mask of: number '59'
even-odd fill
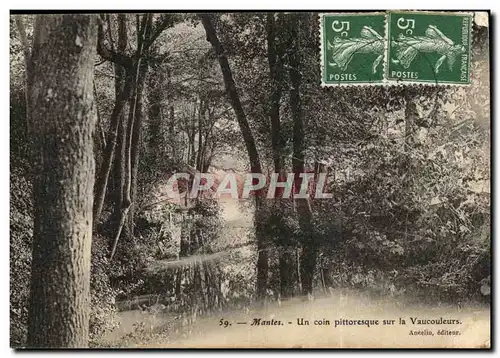
[[[230,325],[229,322],[230,321],[224,320],[222,317],[219,322],[219,326],[223,326],[225,328],[229,326]]]

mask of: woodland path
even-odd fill
[[[403,300],[389,297],[385,298],[373,298],[353,292],[333,293],[328,296],[311,301],[296,299],[280,303],[271,303],[265,308],[249,307],[198,318],[193,322],[180,319],[170,314],[135,311],[120,312],[121,328],[110,335],[111,340],[122,339],[126,335],[134,331],[134,324],[144,322],[141,342],[133,341],[126,342],[128,347],[171,348],[177,347],[192,348],[220,348],[307,347],[316,348],[329,347],[333,348],[350,347],[378,348],[385,347],[476,347],[489,345],[490,330],[489,309],[479,305],[462,307],[450,306],[432,306],[417,304],[409,304]],[[463,323],[458,325],[411,325],[410,317],[428,319],[457,319]],[[379,320],[379,326],[334,326],[336,319],[358,320]],[[282,321],[284,325],[262,326],[250,326],[254,318]],[[411,336],[410,331],[424,331],[425,329],[433,331],[435,336]],[[443,329],[460,331],[460,336],[446,335],[438,335],[438,331]],[[299,318],[308,319],[310,326],[296,324]],[[324,323],[324,319],[329,320],[330,325],[314,325],[315,319]],[[396,321],[394,325],[383,325],[383,319]],[[226,327],[220,325],[221,318],[233,325]],[[399,317],[405,319],[406,325],[398,324]],[[247,322],[247,324],[237,324],[237,322]]]

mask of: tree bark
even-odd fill
[[[155,160],[166,154],[164,150],[164,144],[165,140],[164,131],[165,133],[164,127],[167,123],[170,125],[172,124],[167,120],[167,116],[164,116],[163,104],[166,100],[165,89],[165,75],[164,71],[158,71],[154,76],[150,76],[149,81],[148,88],[150,104],[148,110],[148,117],[149,121],[148,132],[148,152],[152,160]],[[170,91],[170,86],[167,86],[167,90]]]
[[[28,91],[32,84],[32,69],[31,52],[26,33],[24,23],[20,15],[15,17],[16,23],[20,37],[21,43],[23,47],[24,59],[25,65],[25,69],[26,93],[26,126],[28,137],[31,137],[31,111],[30,106],[29,95]],[[37,29],[34,30],[37,31]]]
[[[145,14],[142,18],[141,25],[137,28],[138,33],[137,37],[138,46],[136,55],[137,57],[137,68],[138,74],[136,84],[136,90],[134,106],[134,120],[130,140],[130,201],[130,208],[128,214],[129,231],[132,236],[134,235],[135,209],[137,200],[138,172],[140,152],[140,147],[142,139],[142,133],[144,114],[143,104],[144,94],[144,89],[149,70],[149,65],[148,60],[150,41],[152,34],[152,14]],[[137,23],[139,23],[139,14],[137,17]]]
[[[114,228],[118,227],[120,220],[120,215],[125,193],[125,182],[124,177],[126,169],[125,164],[126,154],[125,135],[128,122],[128,118],[126,114],[128,111],[128,100],[124,100],[123,107],[119,115],[118,123],[117,142],[113,158],[113,175],[111,185],[112,200],[114,208],[110,219],[111,223],[110,227]],[[132,75],[121,65],[114,63],[115,81],[115,103],[121,102],[121,96],[128,81],[132,81]],[[128,44],[127,27],[127,19],[125,14],[118,14],[118,31],[117,50],[121,53],[125,53]],[[108,30],[112,49],[114,50],[113,42],[111,36],[110,22],[108,16]],[[127,76],[130,77],[127,81]]]
[[[120,219],[121,210],[125,195],[126,151],[126,129],[128,125],[128,117],[126,113],[128,110],[128,101],[126,102],[119,116],[119,120],[117,136],[117,141],[112,165],[113,167],[112,180],[110,184],[111,197],[113,204],[113,212],[110,218],[110,226],[108,227],[114,228],[118,227]],[[119,100],[120,93],[118,91],[115,101]],[[120,72],[114,72],[118,74]]]
[[[142,134],[144,115],[143,103],[144,99],[144,88],[146,79],[148,72],[148,65],[144,64],[140,70],[137,86],[137,93],[135,111],[135,118],[131,140],[131,190],[130,194],[131,200],[131,207],[128,216],[129,226],[129,230],[133,236],[133,228],[135,217],[135,208],[137,200],[138,173],[140,152],[140,144],[142,140]]]
[[[212,45],[218,58],[222,73],[227,94],[236,116],[247,150],[249,157],[251,169],[253,173],[262,173],[261,167],[255,141],[253,136],[240,100],[238,92],[232,74],[228,60],[226,56],[222,45],[218,37],[209,15],[204,14],[200,16],[207,35],[207,39]]]
[[[300,189],[301,183],[301,179],[298,174],[305,172],[305,138],[303,114],[301,99],[300,88],[302,80],[301,75],[300,44],[300,14],[290,14],[291,18],[289,32],[291,36],[292,46],[289,53],[291,90],[290,91],[290,104],[293,121],[293,157],[292,161],[293,171],[295,175],[295,187]],[[302,253],[300,258],[302,294],[312,294],[314,272],[316,264],[317,250],[312,222],[312,214],[309,199],[296,199],[296,205],[301,231]]]
[[[267,38],[268,48],[267,53],[269,68],[269,72],[271,83],[271,90],[269,108],[269,115],[271,123],[271,132],[273,155],[274,168],[276,173],[281,173],[283,169],[283,150],[284,144],[282,138],[280,118],[280,104],[282,93],[282,77],[283,65],[281,60],[282,54],[280,46],[276,40],[276,28],[275,13],[267,13]]]
[[[283,153],[284,145],[281,132],[280,113],[280,103],[282,95],[283,68],[283,64],[281,59],[283,55],[281,45],[277,40],[277,29],[275,13],[267,13],[266,17],[267,43],[267,55],[269,67],[269,73],[271,85],[271,90],[269,104],[269,116],[271,124],[271,137],[274,168],[274,172],[279,174],[280,180],[284,180],[283,171]],[[283,236],[279,238],[278,244],[280,252],[279,259],[280,291],[280,295],[282,299],[287,299],[293,295],[293,284],[294,264],[292,248],[287,237]],[[283,188],[276,188],[274,198],[274,212],[282,212],[281,199],[283,195]]]
[[[261,166],[255,142],[235,84],[230,66],[222,45],[217,35],[216,30],[211,21],[210,15],[205,14],[199,15],[206,32],[207,39],[211,44],[218,58],[223,76],[226,92],[237,119],[246,147],[250,163],[250,169],[252,173],[262,173]],[[256,233],[258,254],[257,265],[257,298],[263,300],[266,294],[268,277],[268,258],[267,245],[263,231],[263,207],[261,190],[255,194],[255,227]]]
[[[35,216],[32,271],[27,342],[28,347],[75,348],[86,347],[88,343],[90,263],[92,232],[92,212],[94,175],[93,138],[95,119],[92,111],[94,62],[97,42],[97,19],[92,15],[38,15],[35,26],[38,34],[34,41],[32,61],[33,73],[33,83],[29,97],[32,108],[37,108],[32,113],[33,134]]]

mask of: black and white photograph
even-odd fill
[[[267,11],[23,10],[9,10],[10,154],[10,231],[9,246],[10,348],[15,349],[131,348],[140,349],[432,349],[491,349],[492,245],[491,189],[492,113],[491,14],[489,10],[355,10]]]

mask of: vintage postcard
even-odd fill
[[[490,15],[488,11],[386,11],[274,12],[60,12],[46,13],[10,11],[10,342],[13,349],[94,348],[254,348],[491,349],[491,110]]]

